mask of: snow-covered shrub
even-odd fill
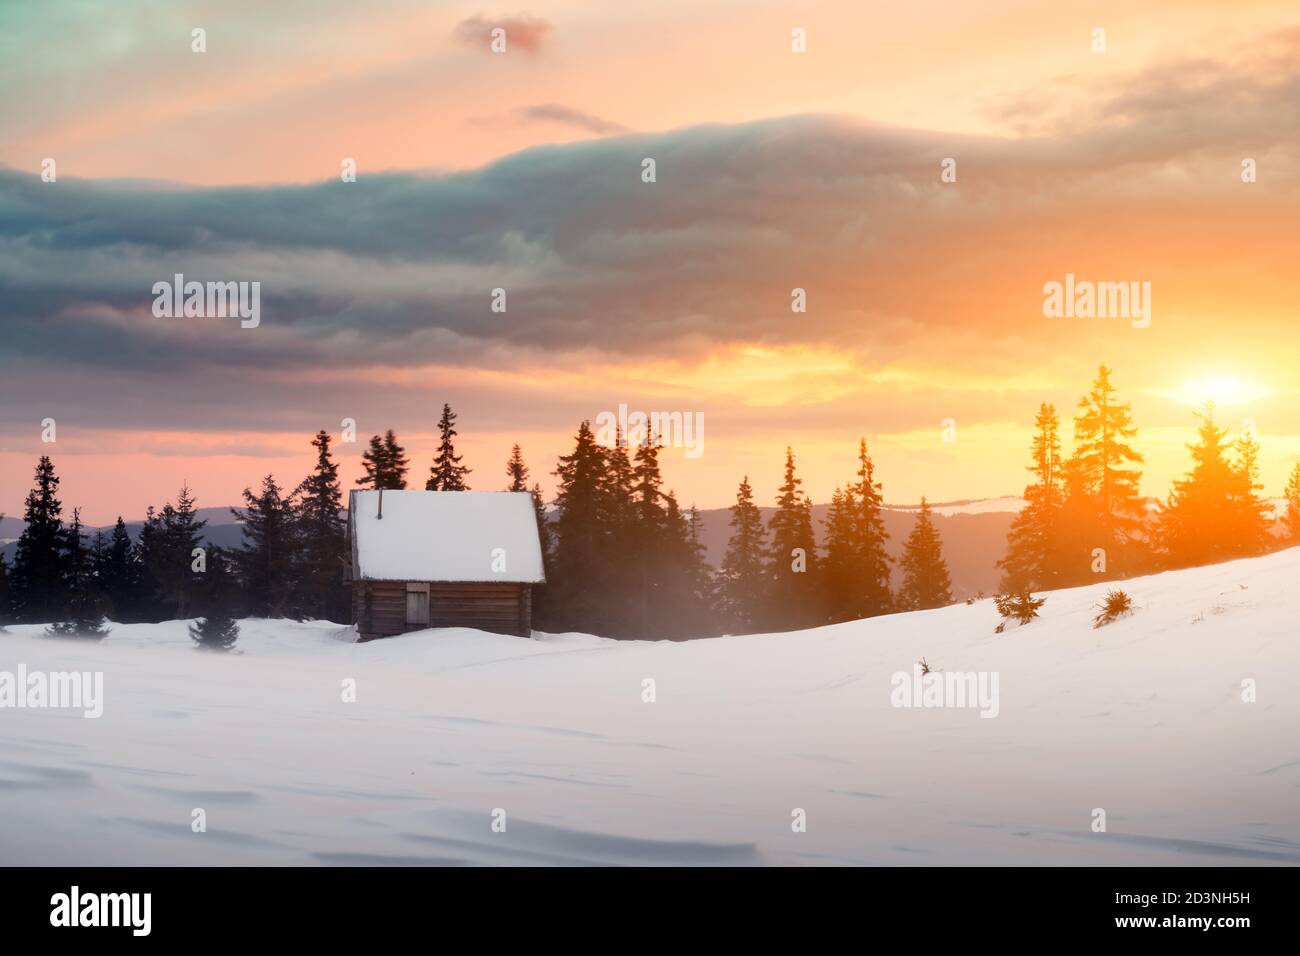
[[[1131,597],[1121,590],[1113,590],[1108,593],[1103,604],[1099,606],[1099,612],[1094,619],[1094,628],[1099,628],[1133,612],[1133,605]]]
[[[1045,602],[1045,598],[1035,599],[1029,591],[1022,591],[1017,593],[1000,594],[994,598],[995,607],[1003,619],[995,629],[995,633],[1002,633],[1010,622],[1014,621],[1021,626],[1038,616],[1037,611]]]

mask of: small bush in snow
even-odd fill
[[[1100,611],[1094,619],[1094,628],[1099,628],[1133,612],[1133,605],[1131,597],[1121,590],[1111,590],[1107,595],[1105,602],[1098,607]]]
[[[196,643],[198,649],[225,652],[233,648],[239,636],[239,626],[232,618],[213,615],[199,619],[189,627],[189,634]]]
[[[1002,594],[995,597],[994,601],[996,609],[1003,619],[995,629],[995,633],[1002,633],[1010,622],[1014,621],[1021,626],[1038,616],[1037,611],[1045,602],[1046,598],[1034,599],[1031,593],[1027,591],[1022,591],[1014,594]]]
[[[921,669],[922,676],[930,673],[931,669],[926,659],[924,657],[918,662]]]

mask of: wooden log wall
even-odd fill
[[[406,624],[407,581],[353,581],[353,617],[363,640],[398,634],[426,627],[470,627],[500,633],[529,636],[531,628],[531,588],[529,584],[482,582],[434,582],[429,584],[429,621],[428,625]]]

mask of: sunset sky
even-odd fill
[[[187,480],[203,505],[227,505],[269,471],[292,486],[311,468],[310,434],[355,418],[360,442],[340,448],[349,487],[367,436],[393,427],[412,457],[412,486],[423,487],[443,401],[456,408],[472,488],[499,489],[514,441],[547,491],[579,421],[619,407],[704,414],[704,455],[665,452],[665,474],[685,504],[726,506],[747,472],[762,504],[771,503],[789,444],[815,502],[851,477],[858,436],[867,437],[890,503],[1017,495],[1025,485],[1029,427],[1042,400],[1069,416],[1102,362],[1132,407],[1146,464],[1142,493],[1162,497],[1186,465],[1195,405],[1213,397],[1233,428],[1250,418],[1262,443],[1266,494],[1277,496],[1300,450],[1300,14],[1295,1],[790,3],[639,0],[498,7],[448,2],[159,2],[0,5],[0,492],[0,511],[18,517],[37,456],[50,453],[63,480],[62,497],[91,523],[138,517]],[[1138,330],[1126,319],[1044,318],[1043,285],[1070,274],[1089,280],[1151,283],[1152,325]],[[187,279],[261,282],[261,325],[220,318],[155,318],[151,286],[181,272]],[[489,52],[488,31],[506,26],[508,52]],[[792,288],[807,289],[808,313],[791,313]],[[508,312],[489,310],[494,287],[507,289]],[[807,53],[791,52],[792,29],[807,30]],[[956,159],[957,182],[940,182],[940,162]],[[357,182],[339,181],[343,159],[356,159]],[[641,182],[643,158],[656,159],[657,182]],[[40,441],[44,418],[57,420],[57,442]],[[191,52],[192,29],[206,30],[206,53]],[[1242,160],[1255,160],[1258,181],[1242,182]],[[1105,29],[1106,52],[1093,52],[1093,28]],[[43,160],[56,161],[57,181],[42,181]],[[943,420],[956,420],[956,442],[943,441]]]

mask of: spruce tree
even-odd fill
[[[297,581],[301,600],[301,610],[315,618],[342,621],[348,612],[348,595],[343,583],[347,541],[337,463],[333,459],[330,448],[331,435],[322,429],[311,442],[317,453],[315,469],[300,484],[295,492],[299,505],[297,513],[298,527]]]
[[[523,458],[520,445],[516,443],[512,447],[511,455],[506,465],[506,473],[510,480],[505,490],[512,492],[528,491],[529,470]]]
[[[890,570],[891,560],[886,550],[887,533],[884,528],[882,485],[874,480],[874,465],[868,453],[865,439],[860,439],[858,481],[852,486],[853,524],[853,572],[854,576],[853,617],[860,618],[881,614],[891,610]]]
[[[235,619],[222,615],[214,614],[201,617],[188,627],[190,637],[196,642],[197,649],[221,652],[232,650],[239,636],[239,627]]]
[[[662,478],[658,457],[662,446],[661,442],[648,436],[636,450],[633,466],[633,504],[639,542],[649,548],[656,548],[666,531],[666,521],[663,501]]]
[[[397,441],[393,430],[389,429],[385,433],[383,444],[384,466],[384,483],[381,487],[394,490],[405,490],[407,486],[407,476],[409,461],[405,454],[405,449]]]
[[[438,452],[432,465],[425,489],[431,491],[465,491],[470,489],[464,479],[471,469],[460,464],[462,457],[456,454],[453,439],[458,433],[455,429],[456,414],[452,412],[449,404],[445,404],[438,426],[440,434],[440,442]]]
[[[14,619],[20,622],[41,623],[63,618],[67,606],[65,586],[64,533],[61,503],[57,496],[59,481],[49,457],[42,455],[36,468],[35,485],[26,498],[24,514],[25,526],[17,542],[13,565],[9,575],[10,600]]]
[[[1024,491],[1025,505],[1013,521],[1008,534],[1006,555],[997,563],[1003,571],[1001,589],[1007,593],[1056,587],[1060,572],[1059,563],[1063,475],[1058,431],[1059,423],[1054,406],[1044,403],[1037,414],[1029,470],[1036,478]]]
[[[138,555],[123,518],[119,515],[110,535],[98,568],[98,573],[105,601],[107,613],[116,621],[127,622],[135,621],[140,612],[141,588],[141,570]]]
[[[854,519],[856,509],[852,491],[837,487],[833,492],[828,510],[823,520],[824,538],[823,556],[821,562],[821,589],[823,596],[819,617],[822,623],[838,623],[854,619],[855,599],[854,594],[856,561]]]
[[[386,475],[384,446],[382,437],[377,434],[370,438],[367,449],[363,452],[361,461],[364,474],[356,481],[357,486],[377,489],[385,487]]]
[[[155,622],[165,619],[162,603],[160,586],[154,571],[164,560],[162,553],[163,545],[162,522],[153,505],[149,505],[140,531],[136,548],[140,578],[139,599],[136,612],[137,620]]]
[[[230,509],[243,526],[243,547],[233,555],[243,592],[251,614],[258,617],[297,616],[300,607],[296,590],[297,510],[293,495],[285,496],[272,475],[266,475],[257,494],[246,488],[243,493],[245,509]]]
[[[108,632],[103,625],[104,616],[90,554],[86,547],[79,509],[74,509],[72,522],[64,531],[61,546],[63,554],[64,587],[68,596],[67,612],[63,619],[46,630],[47,636],[101,640]]]
[[[1300,462],[1296,462],[1291,472],[1284,493],[1286,504],[1286,509],[1283,519],[1283,527],[1286,533],[1288,541],[1292,543],[1300,542]]]
[[[524,460],[521,447],[515,443],[505,469],[509,482],[505,490],[511,492],[526,492],[530,493],[533,504],[544,568],[548,569],[549,574],[551,548],[550,531],[540,484],[535,482],[530,492],[527,483],[530,476],[530,470]]]
[[[901,563],[904,574],[899,603],[906,609],[917,610],[941,607],[952,603],[951,583],[947,566],[942,553],[942,543],[926,498],[922,497],[916,520],[906,543]]]
[[[553,548],[552,534],[540,483],[534,483],[531,493],[538,529],[539,541],[545,567],[549,570]]]
[[[203,582],[197,599],[203,615],[189,626],[188,630],[198,649],[224,652],[233,648],[239,635],[239,628],[234,616],[234,609],[238,603],[238,585],[225,550],[214,546],[210,550]]]
[[[1260,446],[1253,434],[1245,433],[1232,444],[1237,457],[1238,482],[1235,495],[1240,553],[1246,555],[1263,553],[1272,542],[1270,527],[1272,506],[1257,493],[1264,488],[1259,476],[1259,458]]]
[[[397,442],[394,431],[389,428],[383,436],[375,435],[370,439],[367,450],[362,455],[363,476],[356,481],[358,486],[374,489],[395,490],[404,490],[406,486],[406,477],[409,461],[405,454],[405,449]]]
[[[754,501],[752,488],[746,475],[739,486],[735,503],[730,509],[731,515],[730,524],[732,531],[722,564],[721,579],[723,609],[729,623],[740,633],[752,632],[760,626],[766,585],[765,562],[767,549],[765,533],[760,512]]]
[[[648,434],[637,449],[633,461],[633,505],[634,527],[629,541],[630,560],[624,557],[624,563],[634,574],[629,594],[634,602],[628,609],[627,632],[644,639],[668,636],[660,631],[666,624],[663,612],[668,601],[669,580],[672,575],[674,518],[667,508],[676,509],[676,502],[668,500],[662,490],[662,477],[658,458],[662,443]]]
[[[1254,534],[1247,521],[1243,505],[1253,494],[1249,474],[1229,458],[1228,430],[1217,425],[1214,419],[1214,405],[1208,404],[1199,414],[1198,442],[1189,446],[1194,464],[1184,479],[1176,480],[1173,489],[1159,515],[1158,544],[1172,566],[1182,566],[1211,563],[1247,554],[1254,545]]]
[[[629,453],[627,440],[620,426],[616,430],[615,446],[604,450],[605,471],[603,481],[603,497],[607,521],[612,535],[621,540],[626,540],[636,526],[635,508],[633,503],[636,481],[634,467]]]
[[[692,595],[692,630],[695,636],[704,636],[716,633],[716,611],[719,599],[717,577],[707,558],[707,551],[702,539],[703,531],[703,518],[698,508],[693,504],[687,513],[687,532],[686,571]]]
[[[605,494],[605,456],[591,429],[590,422],[584,420],[579,427],[573,453],[559,458],[556,469],[557,489],[555,502],[553,578],[548,584],[549,628],[563,630],[581,630],[591,633],[608,634],[612,615],[610,597],[615,592],[608,586],[611,576],[611,538]]]
[[[1128,443],[1137,433],[1131,418],[1130,405],[1116,401],[1116,391],[1110,380],[1110,369],[1102,365],[1088,395],[1080,399],[1074,423],[1075,445],[1074,457],[1083,489],[1092,500],[1092,507],[1087,509],[1087,536],[1092,548],[1105,548],[1109,570],[1133,570],[1145,522],[1145,506],[1139,494],[1141,470],[1133,466],[1141,464],[1144,458]]]
[[[187,618],[200,581],[199,573],[193,568],[196,558],[195,551],[201,547],[203,540],[202,530],[207,521],[198,519],[196,502],[187,484],[182,485],[174,509],[170,503],[164,506],[162,518],[166,564],[157,575],[171,618]]]
[[[183,485],[178,495],[177,505],[166,503],[160,513],[148,508],[144,526],[141,531],[139,551],[147,580],[149,610],[145,617],[150,620],[186,618],[201,577],[194,567],[196,559],[195,550],[201,546],[206,521],[198,519],[195,501],[187,485]]]
[[[812,618],[815,598],[813,593],[815,545],[811,514],[811,503],[799,492],[802,481],[796,474],[795,458],[791,449],[787,446],[783,482],[778,491],[775,511],[769,519],[768,528],[771,540],[766,569],[771,585],[767,603],[767,625],[775,629],[792,629],[807,625]]]

